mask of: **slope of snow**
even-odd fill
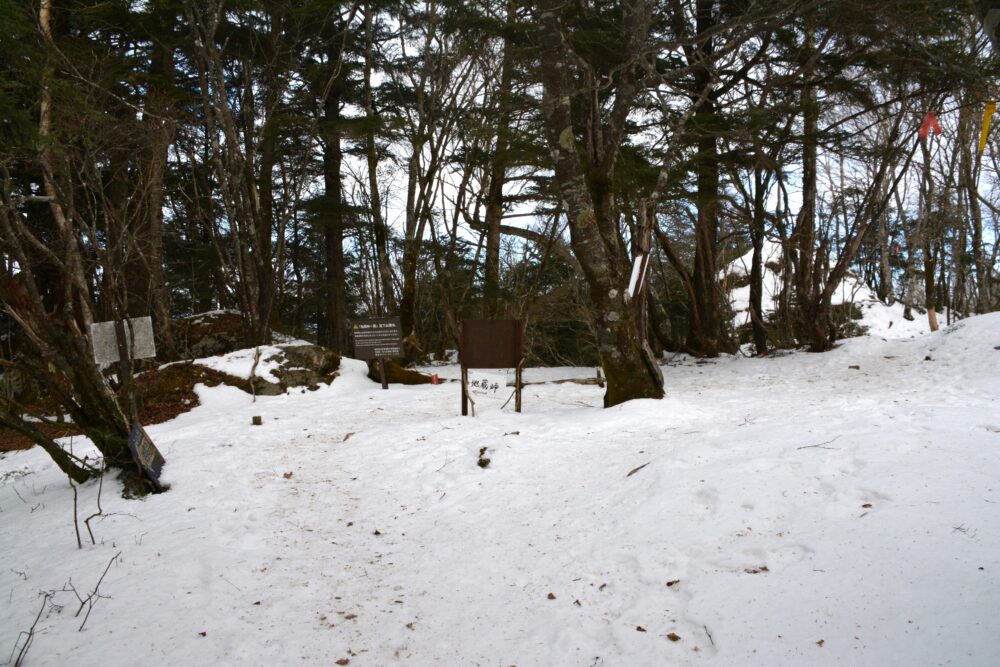
[[[914,320],[904,319],[904,304],[897,302],[890,306],[882,302],[871,288],[852,273],[848,273],[833,293],[832,304],[852,303],[858,306],[863,316],[859,324],[867,329],[867,333],[885,338],[908,338],[930,332],[926,316],[916,315]],[[782,253],[780,243],[765,239],[762,254],[764,265],[762,278],[763,290],[762,308],[765,313],[771,313],[777,308],[782,286],[781,277],[766,265],[780,262]],[[735,314],[733,322],[734,326],[739,327],[749,324],[750,286],[746,285],[729,291],[731,305]],[[752,250],[730,263],[720,274],[720,279],[730,276],[749,277],[753,254]],[[939,321],[943,324],[946,319],[946,314],[939,314]]]
[[[917,339],[856,338],[823,355],[802,353],[666,365],[667,398],[602,409],[600,388],[570,383],[527,386],[523,414],[486,410],[477,418],[460,418],[458,383],[382,389],[364,377],[364,363],[345,360],[341,377],[318,391],[252,399],[232,387],[200,388],[201,407],[148,431],[166,457],[167,493],[140,501],[124,501],[109,478],[100,499],[105,514],[91,522],[98,544],[75,548],[72,489],[38,448],[0,459],[1,649],[8,653],[42,610],[25,665],[201,664],[206,665],[761,665],[998,665],[1000,656],[1000,316],[992,313]],[[69,582],[86,597],[117,553],[83,630]],[[78,488],[80,521],[97,510],[98,484]],[[43,604],[40,591],[53,591],[62,612]],[[476,465],[483,446],[490,467]]]

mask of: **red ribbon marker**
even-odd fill
[[[932,111],[926,114],[919,129],[919,136],[922,138],[926,138],[930,133],[942,135],[942,130],[936,117],[936,113]]]

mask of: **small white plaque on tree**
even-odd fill
[[[126,338],[129,343],[129,354],[132,359],[155,357],[156,353],[151,318],[147,316],[138,318],[131,318],[124,323],[124,329]],[[96,363],[101,364],[111,363],[119,361],[119,350],[116,332],[115,321],[92,323],[91,328],[91,335]]]

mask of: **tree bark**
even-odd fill
[[[341,177],[342,158],[340,120],[340,97],[338,91],[333,91],[326,97],[324,118],[327,128],[325,135],[323,168],[324,172],[325,197],[323,234],[325,264],[326,268],[324,289],[325,299],[324,330],[323,343],[342,356],[347,351],[346,300],[346,281],[344,261],[344,216]]]
[[[603,112],[595,97],[574,88],[570,81],[569,45],[564,38],[564,28],[559,15],[563,5],[559,0],[540,2],[539,38],[545,129],[559,190],[567,208],[572,247],[587,281],[600,358],[608,383],[605,401],[606,408],[635,398],[662,398],[663,378],[652,352],[638,332],[635,311],[624,297],[630,273],[630,263],[621,243],[613,208],[613,173],[626,118],[637,93],[637,87],[626,71],[618,84],[614,108],[608,118],[602,118]],[[623,49],[634,57],[638,56],[649,29],[647,9],[638,2],[629,5],[622,27]],[[585,130],[586,142],[582,150],[577,148],[571,101],[575,93],[583,100],[590,123]]]
[[[505,32],[499,87],[497,94],[497,121],[493,156],[490,165],[490,172],[485,214],[486,234],[486,244],[484,282],[484,317],[496,317],[500,315],[500,257],[501,223],[503,211],[503,190],[506,179],[507,157],[510,131],[512,82],[514,62],[513,55],[513,47]],[[513,2],[508,0],[506,17],[508,24],[513,24],[515,18]]]
[[[694,91],[701,103],[694,115],[694,126],[697,137],[697,153],[695,157],[696,193],[695,253],[692,274],[693,288],[692,319],[688,345],[695,353],[709,357],[717,356],[720,350],[722,328],[719,315],[717,256],[718,232],[718,209],[720,176],[717,131],[718,118],[713,83],[714,77],[713,70],[714,40],[709,31],[716,25],[713,16],[714,3],[708,0],[700,0],[697,4],[697,34],[702,37],[695,51]]]
[[[365,6],[365,21],[366,39],[364,73],[364,89],[366,116],[368,122],[365,146],[368,171],[369,193],[378,278],[381,288],[382,303],[379,305],[384,313],[395,313],[397,309],[389,251],[389,231],[382,214],[382,205],[377,176],[378,160],[376,141],[376,133],[378,129],[378,119],[375,113],[372,85],[374,28],[373,21],[374,8],[370,4]]]

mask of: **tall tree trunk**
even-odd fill
[[[601,120],[602,111],[596,99],[587,95],[591,127],[586,131],[587,143],[580,152],[575,140],[571,99],[575,92],[569,80],[568,48],[559,16],[563,6],[560,0],[540,2],[541,17],[539,35],[545,130],[560,193],[567,207],[572,248],[579,262],[588,286],[601,363],[608,381],[605,403],[608,407],[636,398],[661,398],[663,394],[663,377],[650,348],[638,334],[636,312],[624,297],[630,271],[630,263],[622,245],[613,208],[613,172],[626,113],[636,92],[625,73],[618,85],[617,114],[613,114],[607,125]],[[642,7],[632,6],[623,22],[625,42],[622,48],[628,53],[637,54],[649,28],[643,21]],[[580,153],[586,156],[586,167]]]
[[[713,70],[714,44],[710,32],[715,23],[713,12],[714,3],[707,0],[697,2],[697,34],[703,36],[698,48],[695,75],[695,93],[701,102],[694,116],[694,125],[697,135],[697,154],[695,158],[697,216],[695,226],[695,252],[692,276],[694,291],[692,309],[693,315],[688,345],[694,352],[707,356],[717,356],[720,350],[722,328],[719,315],[717,256],[719,187],[720,176],[717,133],[718,129],[717,107],[713,87],[714,74]]]
[[[484,282],[484,316],[495,317],[500,314],[500,254],[501,224],[503,209],[503,190],[506,179],[507,158],[511,118],[511,103],[513,69],[514,65],[513,48],[508,35],[505,31],[501,69],[501,74],[496,113],[497,117],[494,152],[490,165],[490,172],[485,215],[486,233],[486,244]],[[507,4],[507,24],[512,25],[515,20],[513,2],[509,0]]]
[[[376,141],[378,122],[374,107],[372,84],[374,27],[373,22],[373,9],[370,4],[365,7],[365,21],[366,39],[364,73],[364,89],[367,129],[365,146],[368,171],[369,193],[377,269],[382,299],[381,308],[384,313],[393,313],[397,310],[389,252],[389,231],[382,214],[382,206],[377,177],[378,159]]]
[[[891,254],[889,246],[889,222],[888,207],[877,222],[878,242],[878,248],[879,284],[878,295],[881,300],[888,305],[892,305],[895,301],[891,261]],[[886,190],[891,185],[887,178],[885,184],[886,191],[882,193],[883,198],[888,199],[890,193]]]
[[[931,331],[937,331],[939,327],[936,314],[936,264],[940,245],[936,243],[936,231],[933,222],[933,211],[935,192],[929,147],[930,137],[923,137],[920,142],[923,159],[921,186],[920,237],[923,256],[923,269],[925,300],[924,304],[927,311],[928,324]]]
[[[802,74],[804,81],[801,94],[801,107],[803,119],[802,192],[803,203],[792,236],[796,249],[795,290],[796,294],[798,334],[807,340],[813,350],[824,350],[829,346],[826,323],[821,321],[819,298],[820,269],[816,261],[816,222],[818,121],[819,113],[815,84],[812,80],[813,70],[811,64],[805,64]],[[803,63],[811,63],[814,33],[811,20],[807,19],[803,50]]]
[[[977,173],[981,156],[973,151],[974,142],[977,137],[976,119],[973,114],[976,106],[967,104],[960,107],[959,139],[960,147],[960,186],[967,204],[972,235],[971,244],[972,257],[976,275],[976,287],[977,291],[975,312],[981,314],[987,312],[992,300],[990,278],[990,266],[987,261],[984,243],[984,233],[983,216],[975,174]]]
[[[327,128],[325,134],[323,163],[325,194],[323,237],[326,269],[324,287],[325,309],[323,343],[341,355],[347,353],[346,299],[346,283],[343,242],[344,238],[344,211],[342,203],[341,167],[342,163],[340,101],[339,91],[334,90],[326,97],[324,119]]]
[[[765,231],[765,204],[767,180],[762,169],[758,166],[754,171],[754,195],[750,234],[752,246],[752,255],[750,277],[750,299],[749,307],[751,326],[755,349],[758,356],[767,354],[767,332],[764,322],[763,303],[763,259],[762,254]]]
[[[174,74],[173,48],[157,41],[153,46],[150,71],[151,79],[147,103],[152,112],[144,116],[143,123],[146,127],[145,136],[148,142],[145,162],[143,190],[146,194],[143,215],[143,233],[138,241],[142,246],[141,258],[146,262],[146,269],[149,279],[149,302],[160,353],[167,358],[174,357],[175,349],[172,327],[172,316],[164,269],[163,214],[165,179],[169,148],[173,140],[175,124],[170,97],[170,90]]]

